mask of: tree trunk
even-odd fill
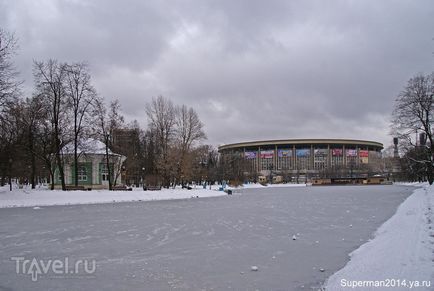
[[[56,135],[56,162],[59,172],[61,182],[61,186],[63,191],[66,191],[66,186],[65,181],[64,172],[61,155],[60,152],[60,140],[58,139],[58,135]]]
[[[51,184],[50,189],[53,190],[54,190],[54,172],[52,171],[50,171]]]
[[[31,177],[30,175],[31,188],[34,189],[36,188],[35,174],[36,170],[36,159],[34,154],[32,154],[31,159]]]
[[[77,136],[75,136],[74,141],[74,176],[75,174],[74,181],[74,185],[77,186],[78,186],[78,152],[77,154],[78,148],[77,150],[78,144],[78,140]]]
[[[59,170],[59,173],[61,182],[61,186],[63,191],[66,191],[66,186],[65,182],[64,171],[61,159],[60,153],[56,153],[56,158],[57,166]]]
[[[112,186],[111,175],[109,159],[108,146],[109,138],[107,137],[105,137],[106,145],[106,163],[108,175],[109,189],[110,190],[112,190]]]
[[[432,162],[429,162],[427,165],[427,167],[426,176],[430,186],[431,185],[432,185],[434,181],[434,167]]]
[[[36,163],[36,159],[34,151],[34,139],[32,130],[30,127],[29,132],[28,140],[29,144],[29,151],[31,162],[31,171],[30,178],[31,188],[34,189],[35,189],[35,181]]]
[[[11,160],[9,160],[9,169],[8,174],[9,186],[11,192],[12,190],[12,165]]]

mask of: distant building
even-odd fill
[[[123,128],[114,130],[111,139],[111,148],[116,152],[126,157],[125,161],[123,163],[124,170],[122,180],[128,185],[136,184],[137,186],[143,182],[143,178],[145,174],[145,167],[144,156],[143,151],[140,144],[140,133],[138,129]]]
[[[367,176],[381,171],[381,151],[384,146],[380,143],[371,141],[338,139],[290,139],[286,140],[276,140],[244,142],[219,146],[222,161],[226,168],[230,167],[235,164],[233,160],[237,160],[238,166],[241,162],[241,171],[252,180],[259,176],[272,176],[279,175],[288,176],[283,180],[306,179],[314,177]]]
[[[106,147],[104,143],[96,140],[87,140],[78,149],[79,156],[78,165],[78,185],[94,189],[108,189],[109,185],[109,179],[106,158]],[[70,145],[65,148],[62,156],[64,160],[64,172],[66,185],[74,185],[75,178],[74,163],[74,150],[72,145]],[[109,155],[110,173],[112,184],[121,184],[121,167],[126,158],[125,156],[115,153],[109,150]],[[59,175],[59,171],[56,171],[55,176],[55,187],[59,189],[61,182]]]

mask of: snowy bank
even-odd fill
[[[434,227],[433,222],[434,186],[424,186],[418,189],[400,205],[396,213],[378,229],[373,240],[368,242],[350,254],[351,259],[344,268],[332,275],[326,283],[326,290],[407,290],[411,289],[420,290],[434,290]]]
[[[101,203],[143,201],[162,200],[181,199],[205,197],[212,197],[226,195],[223,191],[219,191],[200,188],[190,190],[182,189],[163,189],[160,191],[144,191],[139,188],[133,189],[136,191],[113,191],[103,190],[81,191],[67,191],[40,189],[30,190],[32,189],[15,189],[10,192],[8,187],[0,187],[0,208],[13,207],[47,206],[56,205],[90,204]]]
[[[163,200],[182,199],[192,198],[213,197],[227,195],[227,193],[218,190],[219,186],[215,185],[210,189],[199,186],[190,190],[178,188],[174,189],[163,189],[160,191],[144,191],[140,188],[133,188],[133,191],[113,191],[103,190],[81,191],[71,191],[49,190],[45,188],[31,190],[30,188],[18,189],[15,184],[13,191],[9,191],[9,186],[0,187],[0,208],[15,207],[28,207],[39,206],[62,205],[87,204],[141,201]],[[245,184],[244,187],[232,188],[227,186],[227,189],[232,189],[237,190],[245,188],[290,187],[305,187],[307,184],[274,184],[266,186],[259,184]]]

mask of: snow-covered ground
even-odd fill
[[[434,186],[419,183],[420,188],[415,189],[414,193],[400,205],[396,213],[377,230],[374,238],[350,254],[351,258],[347,265],[329,278],[326,284],[326,290],[407,290],[411,289],[418,290],[434,290],[434,217],[433,213],[434,201]]]
[[[68,191],[40,189],[33,190],[29,189],[15,189],[11,192],[6,186],[0,189],[0,208],[11,207],[49,206],[54,205],[94,204],[101,203],[142,201],[161,200],[182,199],[202,197],[212,197],[216,196],[227,195],[225,192],[200,188],[190,190],[182,189],[163,189],[160,191],[144,191],[140,188],[135,188],[134,191],[113,191],[103,190],[81,191]]]
[[[81,191],[72,191],[48,190],[46,186],[33,190],[29,186],[19,190],[15,185],[13,191],[9,191],[9,186],[0,187],[0,208],[13,207],[29,207],[40,206],[63,205],[88,204],[122,202],[142,201],[165,200],[210,197],[228,195],[222,191],[218,191],[219,186],[212,186],[210,190],[208,186],[205,190],[202,186],[197,186],[190,190],[178,188],[174,189],[163,189],[160,191],[143,191],[142,188],[133,188],[133,191],[113,191],[103,190]],[[243,187],[232,188],[236,194],[238,189],[249,188],[261,188],[265,186],[258,184],[248,184]],[[305,184],[276,184],[265,187],[281,187],[306,186]]]

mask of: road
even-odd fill
[[[324,187],[250,189],[231,196],[170,201],[141,202],[31,208],[18,208],[0,209],[0,290],[280,290],[310,290],[321,285],[330,275],[344,266],[349,259],[349,253],[371,238],[378,227],[395,213],[397,208],[412,191],[412,187],[394,186],[328,186]],[[258,271],[252,271],[251,266],[258,266]],[[88,270],[80,261],[88,263]],[[65,272],[65,265],[71,266]],[[93,271],[91,262],[96,264]]]

